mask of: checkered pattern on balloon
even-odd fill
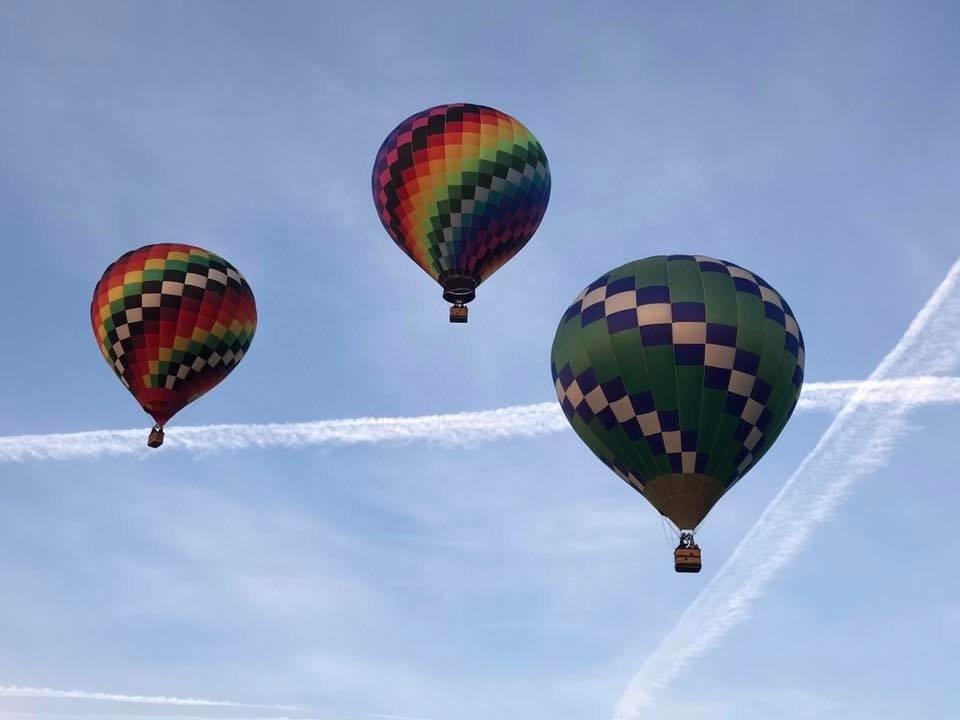
[[[716,489],[689,518],[698,523],[712,504],[761,458],[774,442],[795,408],[803,380],[804,343],[796,318],[784,298],[763,279],[738,265],[704,256],[671,255],[629,263],[597,279],[578,295],[561,319],[552,351],[552,371],[557,395],[567,419],[593,452],[622,478],[642,493],[655,478],[704,477],[715,483]]]
[[[453,104],[434,107],[409,117],[390,133],[377,153],[372,175],[372,191],[377,213],[391,238],[420,267],[443,286],[445,300],[461,304],[473,300],[475,288],[511,258],[530,240],[543,218],[549,199],[551,183],[547,158],[539,142],[519,121],[493,108],[469,104]]]
[[[253,292],[244,277],[234,266],[214,253],[187,244],[155,244],[126,253],[108,267],[95,288],[91,308],[91,322],[102,356],[160,429],[175,413],[222,381],[246,355],[256,330],[257,314]]]

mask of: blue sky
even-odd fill
[[[960,123],[958,9],[952,3],[613,3],[351,4],[219,2],[6,2],[0,9],[0,229],[6,269],[0,320],[7,329],[0,365],[0,435],[148,426],[149,422],[102,361],[88,325],[89,294],[104,267],[124,251],[150,242],[190,242],[224,254],[247,276],[257,296],[260,324],[250,354],[222,387],[178,415],[172,426],[456,412],[551,400],[549,348],[559,317],[580,289],[607,269],[644,256],[678,251],[719,256],[758,272],[789,300],[805,333],[809,381],[864,379],[897,341],[959,254]],[[299,705],[321,718],[608,717],[627,682],[742,537],[831,421],[826,413],[797,414],[774,449],[711,515],[701,534],[706,566],[701,576],[675,576],[658,516],[640,497],[593,458],[572,432],[458,448],[429,445],[187,453],[0,465],[0,684]],[[951,484],[956,405],[916,409],[888,464],[870,474],[753,607],[749,618],[658,696],[655,714],[681,718],[952,718],[960,714],[951,649],[960,641],[960,582],[944,562],[960,550],[948,533],[960,501]],[[550,208],[531,244],[479,289],[468,326],[449,326],[438,288],[391,243],[373,210],[368,175],[381,140],[400,120],[421,108],[458,100],[493,105],[522,120],[545,146],[554,179]],[[0,711],[50,718],[85,714],[253,716],[263,711],[0,697]]]

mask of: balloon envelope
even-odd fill
[[[803,382],[804,344],[796,319],[785,299],[760,277],[732,263],[701,256],[671,255],[630,262],[598,278],[580,293],[562,317],[552,347],[551,364],[556,392],[566,417],[579,436],[597,456],[680,528],[694,530],[721,496],[755,465],[776,439],[795,408]]]
[[[550,194],[551,180],[547,159],[539,142],[519,121],[496,109],[473,104],[438,105],[409,117],[389,134],[376,156],[372,176],[373,199],[382,224],[399,247],[446,290],[464,293],[465,301],[473,298],[472,290],[518,252],[533,236],[545,213]]]
[[[95,288],[91,305],[91,323],[101,353],[124,385],[159,426],[163,426],[175,413],[219,383],[236,367],[248,350],[256,329],[257,315],[254,296],[245,278],[229,262],[207,250],[184,244],[152,244],[125,254],[107,268]]]

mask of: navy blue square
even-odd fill
[[[727,266],[720,262],[708,261],[700,261],[698,262],[701,272],[718,272],[729,275],[729,271]]]
[[[619,423],[610,407],[605,407],[596,413],[596,417],[607,431],[615,428]]]
[[[785,337],[785,344],[784,348],[795,357],[798,357],[799,353],[799,343],[796,337],[788,332]]]
[[[646,346],[650,346],[667,345],[672,344],[672,325],[668,324],[660,324],[656,325],[642,326],[640,329],[642,343]]]
[[[707,466],[709,458],[708,454],[698,452],[696,456],[695,472],[700,473],[705,473]]]
[[[734,363],[734,369],[747,374],[756,375],[759,367],[759,356],[746,350],[738,349],[735,354]]]
[[[605,315],[605,308],[604,303],[600,302],[584,309],[581,314],[581,326],[585,327],[593,322],[603,318]]]
[[[724,411],[732,415],[741,416],[746,404],[747,398],[732,392],[728,392],[725,400]]]
[[[671,469],[674,473],[682,473],[682,457],[680,453],[668,453],[668,458]]]
[[[706,318],[705,304],[694,302],[678,302],[672,304],[672,320],[675,322],[705,322]]]
[[[741,419],[736,428],[733,435],[735,440],[736,440],[740,443],[744,443],[747,437],[753,429],[753,425]]]
[[[568,362],[561,369],[558,374],[558,378],[564,390],[568,389],[574,379],[574,376],[572,372],[571,366]]]
[[[762,278],[754,273],[754,277],[759,286],[772,290],[774,289]]]
[[[782,326],[785,326],[785,315],[782,309],[772,303],[764,301],[765,317],[773,320]]]
[[[695,261],[695,258],[691,255],[677,254],[667,255],[667,261],[682,260],[686,260]]]
[[[668,411],[662,411],[658,412],[659,421],[662,431],[677,431],[680,429],[679,416],[679,411],[675,410]]]
[[[575,412],[581,417],[584,422],[589,422],[594,416],[594,414],[588,403],[584,401],[579,404]]]
[[[564,321],[568,321],[574,317],[575,317],[581,312],[582,300],[579,300],[571,305],[564,314],[563,319]]]
[[[734,326],[716,323],[707,323],[706,335],[707,343],[712,344],[730,347],[736,347],[737,328]]]
[[[746,458],[749,452],[746,448],[741,448],[738,452],[734,458],[734,465],[738,467],[742,461]]]
[[[731,370],[721,368],[717,368],[709,366],[704,366],[704,386],[712,389],[725,390],[729,387],[729,383],[731,375]]]
[[[666,451],[662,435],[663,434],[657,433],[646,438],[647,443],[651,451],[655,455],[661,455],[666,453]]]
[[[681,432],[681,449],[684,451],[691,452],[696,450],[698,439],[698,432],[695,430],[686,430]]]
[[[604,395],[606,398],[608,403],[613,403],[622,398],[627,394],[621,379],[617,377],[601,385]]]
[[[564,398],[561,404],[564,413],[568,420],[568,421],[572,421],[575,413],[575,409],[572,404],[568,398]]]
[[[643,435],[639,422],[635,418],[631,418],[621,424],[621,425],[628,437],[633,441],[639,440]]]
[[[750,397],[752,398],[762,405],[766,405],[769,400],[772,389],[771,386],[761,379],[756,377]]]
[[[804,374],[803,369],[798,365],[795,369],[794,374],[792,379],[792,383],[795,387],[799,389],[802,385]]]
[[[583,394],[587,394],[597,387],[598,383],[594,370],[592,368],[588,368],[576,378],[578,386]]]
[[[772,419],[774,415],[766,408],[764,408],[759,417],[756,423],[757,427],[762,431],[766,431],[769,426]]]
[[[665,286],[650,286],[636,289],[637,303],[639,305],[669,303],[669,288]]]
[[[651,391],[644,391],[644,392],[630,396],[631,403],[635,413],[638,415],[646,414],[655,410],[654,398]]]
[[[759,286],[754,282],[746,278],[738,277],[733,277],[734,283],[736,291],[745,292],[756,296],[761,297]]]
[[[705,361],[705,345],[700,345],[679,344],[674,346],[675,362],[678,366],[687,365],[694,365],[696,366],[703,365]]]
[[[607,284],[608,279],[610,275],[603,275],[588,286],[587,291],[588,293],[594,290]]]
[[[629,309],[627,310],[619,311],[607,316],[607,324],[609,333],[611,334],[637,328],[639,324],[636,309]]]
[[[614,281],[608,284],[606,290],[606,297],[610,297],[618,293],[635,289],[636,285],[635,277],[629,276]]]

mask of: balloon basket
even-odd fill
[[[468,323],[468,308],[464,305],[455,305],[450,307],[449,316],[449,321],[452,323]]]
[[[163,428],[157,426],[152,429],[149,434],[147,444],[151,448],[158,448],[163,444],[164,436]]]
[[[678,573],[698,573],[701,569],[701,551],[699,547],[679,547],[675,549],[675,571]]]

